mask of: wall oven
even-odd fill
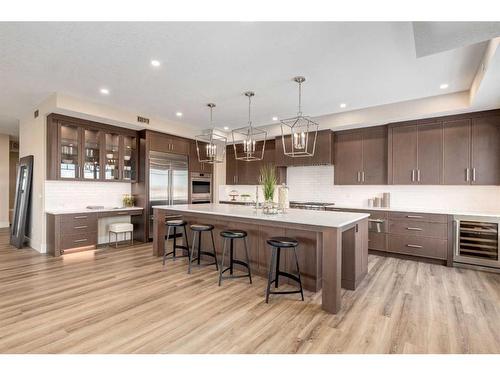
[[[207,203],[211,203],[212,199],[212,174],[206,173],[200,173],[192,172],[190,178],[191,176],[191,203],[194,204]]]
[[[499,246],[500,242],[500,218],[492,218],[473,216],[454,216],[454,254],[453,259],[455,263],[469,264],[487,267],[500,268]]]

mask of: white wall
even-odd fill
[[[4,228],[9,227],[9,168],[10,164],[9,141],[9,135],[0,134],[0,228]]]
[[[294,201],[306,201],[331,202],[340,206],[367,207],[367,200],[376,196],[381,196],[383,192],[391,192],[391,207],[404,209],[419,208],[448,209],[492,212],[493,211],[500,212],[500,186],[445,186],[441,185],[421,186],[388,185],[372,186],[345,186],[333,185],[334,171],[334,166],[315,166],[313,167],[293,167],[287,168],[287,184],[289,188],[289,200]],[[220,200],[228,199],[227,193],[234,188],[240,192],[250,191],[255,192],[255,186],[238,186],[224,185],[219,188]]]
[[[29,245],[34,249],[40,252],[46,252],[46,246],[45,242],[46,234],[46,226],[44,206],[44,184],[46,176],[46,116],[51,113],[55,105],[55,96],[53,95],[35,109],[39,109],[39,116],[35,119],[32,112],[26,115],[19,123],[19,154],[20,158],[29,155],[34,155],[31,207],[31,228]]]

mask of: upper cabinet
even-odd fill
[[[359,184],[372,185],[376,185],[387,184],[387,126],[376,127],[358,130],[336,132],[334,144],[334,184],[341,185],[355,185]]]
[[[276,147],[275,160],[276,165],[281,167],[300,166],[327,165],[333,165],[333,160],[334,136],[332,130],[326,129],[328,130],[321,130],[317,132],[315,151],[313,156],[295,157],[284,155],[283,145],[283,141],[281,136],[276,137],[275,142]],[[312,133],[308,133],[312,141]],[[290,140],[290,135],[285,138]]]
[[[426,184],[433,185],[442,183],[443,169],[443,126],[442,122],[438,122],[425,124],[420,124],[414,121],[389,125],[389,182],[396,185],[415,184]]]
[[[150,150],[162,152],[173,153],[188,155],[190,154],[190,141],[186,139],[170,135],[154,132],[150,132],[155,135],[151,137],[150,142]]]
[[[471,184],[476,185],[500,185],[500,115],[494,116],[479,117],[470,119],[444,121],[444,183],[451,185]]]
[[[53,180],[126,181],[134,182],[137,174],[137,137],[134,131],[55,114],[50,114],[47,120],[47,179]]]
[[[226,149],[226,184],[231,185],[254,185],[259,184],[260,173],[260,169],[263,165],[267,165],[271,164],[276,166],[277,179],[278,184],[286,183],[286,168],[281,167],[276,165],[276,145],[278,142],[274,140],[267,140],[265,145],[264,156],[263,160],[255,161],[244,161],[235,159],[234,149],[234,145],[228,145]],[[237,147],[242,147],[242,144],[237,144]]]
[[[212,173],[213,171],[213,165],[209,163],[207,163],[199,162],[198,154],[196,146],[196,141],[192,140],[190,143],[189,164],[189,171],[191,172],[204,173]]]

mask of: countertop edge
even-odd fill
[[[67,214],[90,213],[116,212],[124,211],[139,210],[144,210],[144,208],[142,207],[137,207],[133,206],[135,207],[130,207],[111,209],[107,208],[103,209],[70,209],[48,210],[44,212],[47,214],[56,215]]]

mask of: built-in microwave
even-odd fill
[[[192,172],[190,178],[191,176],[191,203],[195,204],[198,203],[211,203],[212,199],[212,174],[206,173],[200,173]]]

